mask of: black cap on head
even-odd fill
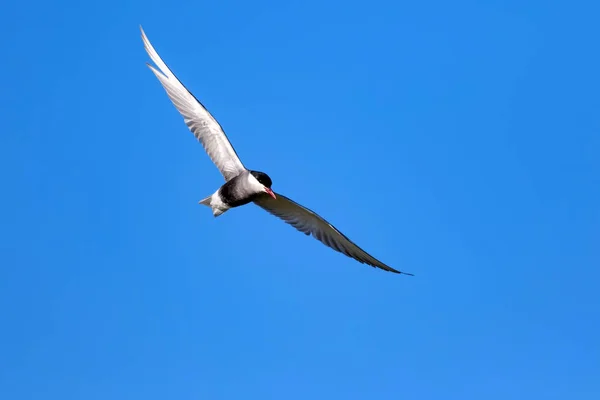
[[[250,172],[259,182],[260,183],[270,189],[272,185],[272,181],[270,177],[266,174],[262,172],[256,171],[250,171]]]

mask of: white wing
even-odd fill
[[[152,60],[160,70],[160,72],[148,63],[147,65],[157,77],[175,106],[184,118],[186,125],[201,143],[211,159],[220,171],[227,181],[246,170],[220,125],[200,102],[183,85],[163,61],[153,47],[141,27],[140,28],[145,49]]]
[[[254,201],[257,205],[286,222],[307,235],[311,235],[329,247],[348,256],[360,262],[392,272],[401,273],[401,272],[390,267],[371,256],[355,244],[348,238],[316,213],[302,206],[288,198],[280,194],[276,193],[276,200],[267,195],[262,195]],[[403,273],[408,275],[413,274]]]

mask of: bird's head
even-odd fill
[[[272,182],[271,178],[266,174],[262,172],[256,171],[250,171],[251,175],[257,180],[262,187],[262,191],[268,194],[274,199],[276,199],[276,197],[273,191],[271,190]]]

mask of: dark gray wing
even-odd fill
[[[267,195],[261,195],[254,201],[257,205],[286,222],[307,235],[311,235],[329,247],[348,256],[360,262],[392,272],[401,273],[401,272],[390,267],[368,254],[333,226],[317,214],[286,197],[276,192],[276,200]],[[413,274],[403,273],[408,275]]]
[[[157,77],[175,106],[183,117],[186,124],[191,131],[201,143],[211,159],[227,181],[246,170],[220,125],[208,111],[183,85],[163,61],[153,47],[140,26],[143,42],[146,50],[152,60],[160,70],[160,72],[148,63],[148,66]]]

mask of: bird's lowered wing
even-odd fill
[[[362,263],[388,271],[398,273],[404,273],[390,267],[368,254],[333,226],[317,214],[286,197],[276,192],[276,200],[267,195],[262,195],[253,201],[257,205],[286,222],[307,235],[311,235],[329,247],[348,256]],[[403,274],[412,275],[408,273]]]
[[[233,148],[221,126],[202,104],[183,85],[163,61],[155,50],[140,26],[145,49],[160,71],[149,64],[147,65],[157,77],[175,106],[184,118],[186,125],[201,143],[211,159],[227,181],[241,173],[245,168]]]

